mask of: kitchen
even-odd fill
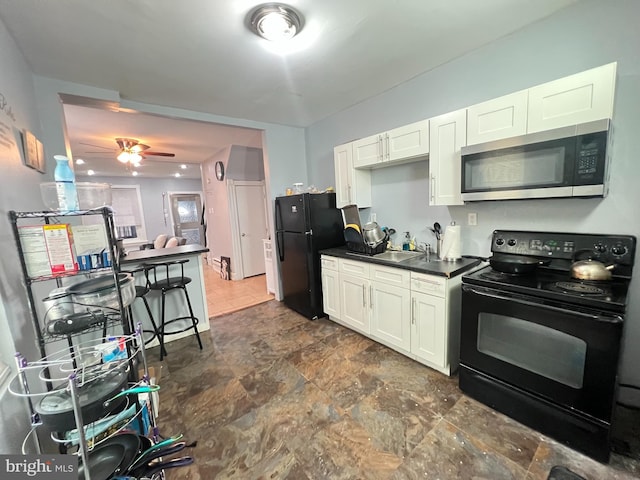
[[[639,66],[634,47],[638,43],[632,19],[638,16],[636,3],[629,1],[610,6],[595,2],[581,2],[517,33],[476,50],[375,97],[317,122],[304,130],[257,122],[242,122],[247,126],[265,129],[267,140],[272,198],[297,181],[320,186],[334,185],[333,148],[342,143],[468,106],[515,91],[614,61],[618,62],[614,124],[615,134],[609,196],[604,199],[573,199],[488,202],[447,208],[428,206],[428,166],[426,162],[403,165],[372,172],[372,201],[378,221],[390,224],[400,232],[408,230],[423,242],[434,242],[428,227],[437,221],[446,226],[452,220],[462,226],[463,250],[465,254],[488,255],[491,232],[496,228],[540,230],[640,234],[634,209],[638,202],[635,184],[637,167],[632,163],[632,140],[637,127]],[[62,130],[58,119],[56,92],[63,91],[99,98],[115,96],[115,92],[36,76],[34,88],[18,87],[2,92],[14,111],[26,116],[19,125],[43,126],[42,139],[50,151],[64,151]],[[620,376],[625,383],[638,384],[636,343],[640,338],[640,327],[635,320],[640,310],[637,284],[633,282]],[[19,198],[22,210],[38,208],[38,199],[19,193],[19,188],[39,183],[39,177],[25,178],[24,167],[17,165],[7,169],[12,178],[22,179],[23,184],[3,188],[2,203],[8,211]],[[224,123],[238,123],[224,116],[179,111],[165,107],[142,105],[127,100],[126,105],[157,113],[175,114]],[[25,85],[31,84],[31,73],[14,47],[4,54],[3,63],[13,66]],[[25,315],[18,300],[5,300],[6,318]],[[19,292],[4,280],[3,299],[19,298]],[[467,224],[468,213],[476,213],[478,225],[474,227]],[[29,340],[14,333],[14,343],[24,342],[29,351]],[[3,276],[13,269],[3,260]],[[3,32],[3,45],[12,43]],[[11,240],[7,235],[4,241],[10,248]],[[370,211],[361,213],[366,220]]]

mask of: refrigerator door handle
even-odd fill
[[[283,236],[283,232],[281,231],[276,231],[276,238],[279,261],[282,262],[284,261],[284,253]]]
[[[282,229],[282,221],[281,206],[279,201],[280,200],[276,198],[275,203],[275,226],[277,231]]]

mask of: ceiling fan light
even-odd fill
[[[142,156],[139,153],[133,152],[129,154],[129,162],[131,162],[135,166],[139,166],[140,161],[142,160]]]
[[[119,153],[117,157],[117,160],[123,163],[128,163],[130,160],[131,155],[130,152],[126,151],[123,151]]]
[[[252,10],[248,16],[248,25],[251,30],[258,35],[270,41],[281,41],[290,39],[300,32],[304,24],[304,19],[302,15],[288,5],[276,3],[268,3],[259,6]]]

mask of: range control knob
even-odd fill
[[[611,252],[616,256],[622,256],[626,254],[627,253],[627,249],[624,245],[620,244],[617,244],[612,247]]]
[[[517,243],[515,239],[509,239],[507,242],[508,245],[512,247],[516,245]]]
[[[496,244],[496,245],[500,246],[504,245],[505,242],[504,239],[500,238],[497,238],[495,242]]]
[[[603,253],[607,250],[606,246],[601,243],[598,243],[594,245],[594,250],[599,253]]]

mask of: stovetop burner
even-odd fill
[[[576,293],[583,295],[602,295],[606,293],[604,289],[591,284],[587,284],[580,282],[570,282],[560,281],[562,282],[557,282],[550,288],[556,287],[562,291]]]

